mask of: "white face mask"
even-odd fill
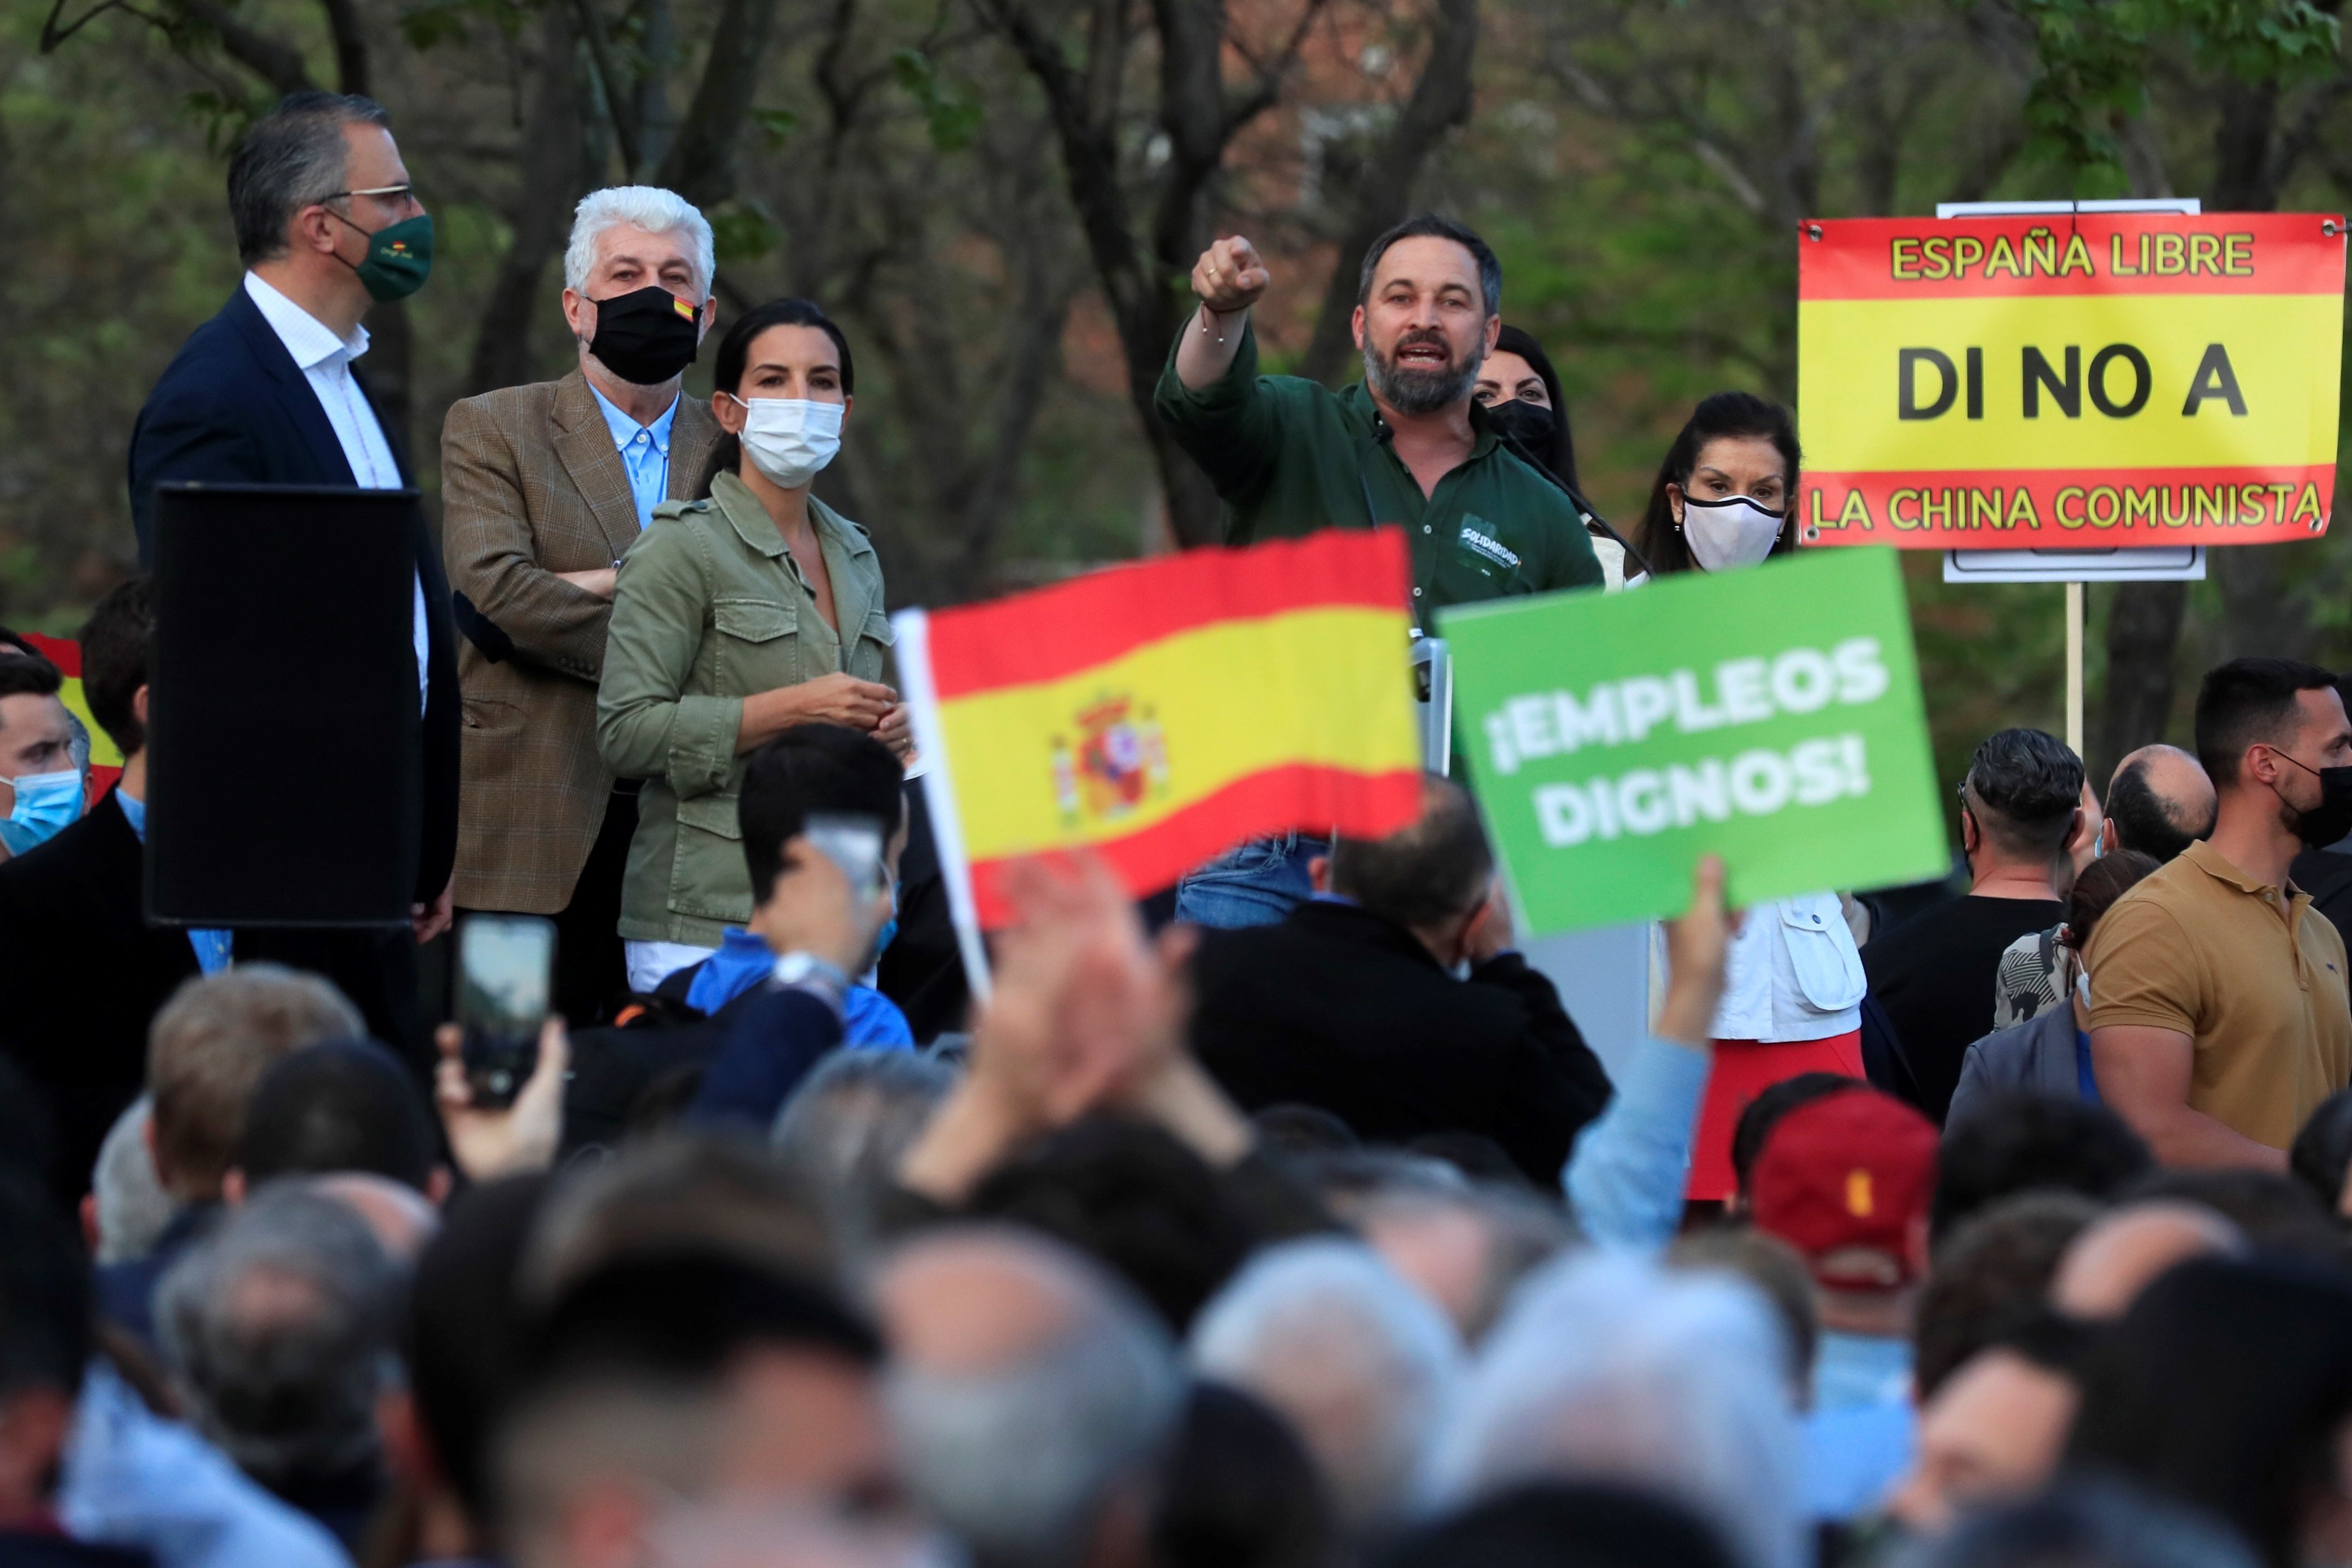
[[[1754,500],[1742,495],[1711,502],[1685,497],[1684,530],[1693,557],[1705,571],[1718,571],[1753,566],[1768,557],[1781,531],[1786,517],[1765,510]]]
[[[724,393],[746,410],[747,421],[739,439],[757,469],[771,481],[784,489],[801,489],[832,461],[838,450],[845,404],[787,398],[761,398],[746,401]]]

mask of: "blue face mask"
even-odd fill
[[[898,929],[898,918],[895,912],[879,931],[875,953],[877,959],[887,950]]]
[[[0,822],[0,844],[5,844],[12,856],[20,855],[56,836],[79,816],[83,794],[81,775],[73,769],[60,772],[25,775],[10,781],[15,793],[15,807],[9,818]]]

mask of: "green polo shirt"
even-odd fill
[[[1223,502],[1223,536],[1231,545],[1301,536],[1326,527],[1362,528],[1391,522],[1405,527],[1412,558],[1412,615],[1425,627],[1436,607],[1508,595],[1603,584],[1603,574],[1580,519],[1559,489],[1499,443],[1475,403],[1472,404],[1473,452],[1427,495],[1381,433],[1384,423],[1361,383],[1337,393],[1304,377],[1260,375],[1255,332],[1245,322],[1242,342],[1224,376],[1208,387],[1192,391],[1179,378],[1172,348],[1156,393],[1155,408],[1178,442],[1208,473]]]

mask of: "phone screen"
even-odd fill
[[[539,1034],[550,1008],[556,929],[549,920],[525,916],[476,915],[464,920],[458,936],[460,978],[457,1014],[464,1034],[463,1057],[478,1100],[489,1103],[509,1102],[536,1066]]]
[[[872,898],[881,888],[884,832],[878,820],[862,816],[812,813],[804,820],[803,835],[811,845],[840,868],[855,894],[861,898]]]

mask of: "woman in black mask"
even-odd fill
[[[1615,592],[1645,569],[1637,558],[1629,564],[1626,541],[1594,516],[1580,494],[1573,444],[1560,384],[1548,355],[1528,331],[1506,324],[1477,375],[1472,394],[1484,411],[1487,426],[1517,454],[1554,478],[1568,492],[1585,521],[1609,591]]]
[[[1474,384],[1474,398],[1486,409],[1489,428],[1572,489],[1579,488],[1572,440],[1560,384],[1549,359],[1529,333],[1515,326],[1504,325]]]

